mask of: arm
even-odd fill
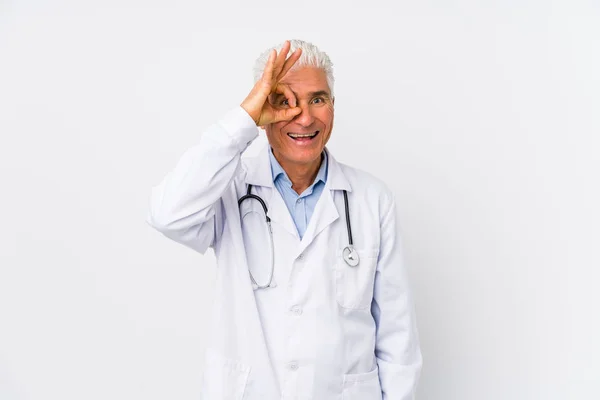
[[[169,172],[162,182],[153,188],[150,201],[150,209],[146,219],[147,223],[168,237],[197,251],[203,253],[217,242],[222,234],[224,214],[222,207],[221,198],[239,171],[241,163],[241,154],[258,134],[257,125],[265,125],[291,119],[301,112],[292,91],[280,81],[300,57],[301,51],[297,50],[286,60],[291,44],[287,40],[278,56],[274,49],[270,54],[262,75],[239,108],[232,110],[202,136],[199,144],[185,152],[173,170]],[[269,94],[282,93],[288,98],[290,107],[286,109],[275,108],[267,101]]]
[[[149,212],[146,219],[147,223],[166,236],[203,254],[218,239],[222,231],[222,224],[215,222],[223,220],[220,199],[233,180],[241,165],[241,154],[258,134],[258,129],[254,121],[243,108],[237,107],[229,112],[217,123],[211,126],[202,136],[198,144],[185,152],[176,165],[157,186],[152,189]]]
[[[383,400],[413,400],[421,369],[422,361],[414,308],[403,257],[395,204],[392,198],[384,209],[384,214],[381,221],[381,236],[380,253],[376,272],[374,294],[371,310],[377,326],[375,353],[377,360],[381,385],[383,394]]]

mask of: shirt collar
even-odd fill
[[[285,171],[274,156],[271,148],[269,145],[269,155],[273,182],[275,182],[279,179],[282,179],[290,188],[292,185],[292,183]],[[314,182],[311,187],[320,181],[326,183],[327,178],[328,164],[328,156],[326,151],[322,151],[322,161],[318,172]]]

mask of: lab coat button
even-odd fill
[[[295,305],[290,309],[293,314],[297,315],[301,315],[302,313],[302,308],[300,306],[296,305]]]
[[[296,362],[293,362],[289,363],[289,366],[290,370],[295,371],[298,369],[298,363]]]

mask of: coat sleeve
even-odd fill
[[[401,240],[395,203],[392,195],[386,197],[391,200],[387,201],[387,206],[382,207],[380,253],[375,278],[374,296],[371,309],[377,327],[375,351],[383,396],[383,400],[413,400],[421,371],[422,361],[414,308],[409,285],[407,272],[403,257]]]
[[[218,241],[223,229],[223,214],[221,198],[241,168],[241,154],[258,135],[258,127],[242,107],[238,107],[229,111],[217,122],[208,128],[197,144],[182,155],[172,170],[167,173],[160,183],[152,188],[146,222],[167,237],[203,254]]]

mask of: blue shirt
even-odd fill
[[[298,195],[292,187],[292,182],[272,153],[272,147],[269,152],[272,176],[274,184],[281,195],[291,215],[300,237],[302,239],[319,198],[325,185],[327,177],[327,170],[328,158],[325,150],[323,152],[323,158],[318,172],[314,182],[302,194]]]

